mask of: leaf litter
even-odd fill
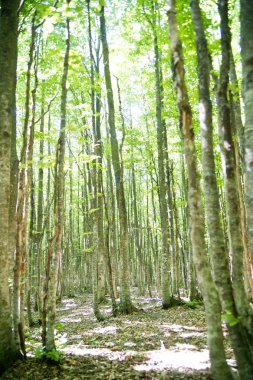
[[[2,380],[58,380],[78,380],[82,379],[113,380],[141,379],[152,380],[160,379],[169,380],[211,380],[210,365],[206,339],[207,332],[204,309],[201,305],[194,310],[186,306],[175,306],[167,310],[161,310],[161,299],[153,298],[135,297],[134,301],[138,304],[140,311],[126,316],[111,317],[108,302],[101,306],[101,310],[107,317],[104,321],[98,322],[92,312],[92,296],[79,296],[70,299],[65,298],[58,306],[56,330],[56,339],[57,349],[61,351],[62,357],[60,363],[53,365],[35,358],[36,348],[41,347],[40,330],[37,326],[29,330],[26,335],[28,356],[27,360],[17,362],[2,376]],[[231,360],[233,354],[226,340],[227,354]]]

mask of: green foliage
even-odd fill
[[[200,307],[201,302],[195,299],[194,299],[190,301],[186,301],[185,304],[185,306],[189,307],[187,308],[196,309],[199,305]]]
[[[64,331],[63,330],[64,324],[59,322],[55,324],[55,329],[60,332]]]
[[[237,325],[240,321],[240,316],[234,316],[231,311],[227,310],[226,309],[222,316],[222,320],[227,324],[232,327],[233,326]]]
[[[59,351],[55,349],[56,350],[47,351],[46,352],[45,347],[38,347],[35,351],[35,358],[41,360],[46,360],[55,364],[60,363],[60,362],[62,358],[62,353]]]

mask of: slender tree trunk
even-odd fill
[[[0,165],[1,169],[0,204],[0,276],[0,306],[0,375],[16,358],[18,352],[13,340],[10,297],[9,290],[9,284],[10,264],[13,264],[8,256],[10,228],[13,222],[8,217],[14,214],[10,210],[10,190],[15,181],[11,182],[11,166],[12,148],[15,151],[13,143],[16,139],[16,127],[15,123],[16,101],[15,97],[16,85],[17,49],[18,27],[18,12],[19,0],[1,0],[0,19],[0,72],[5,74],[0,76]]]
[[[231,37],[228,16],[228,0],[220,0],[218,4],[221,21],[221,43],[222,59],[220,71],[220,77],[218,93],[219,128],[222,134],[223,140],[223,149],[225,161],[225,189],[227,202],[229,231],[231,251],[232,277],[232,281],[234,297],[237,310],[243,324],[246,328],[252,339],[253,335],[252,310],[248,302],[243,279],[243,260],[244,250],[242,238],[242,234],[240,212],[240,206],[236,174],[235,159],[235,151],[231,125],[230,108],[228,96],[230,55],[231,47]]]
[[[31,137],[33,141],[33,132],[34,124],[29,129],[30,107],[31,83],[31,76],[32,66],[34,59],[35,39],[36,33],[35,22],[36,12],[35,12],[32,19],[30,48],[26,82],[25,114],[23,132],[23,142],[20,161],[22,165],[19,172],[18,198],[17,201],[17,229],[16,254],[14,272],[13,310],[14,326],[14,332],[16,343],[24,347],[23,333],[24,325],[24,292],[25,276],[26,256],[27,240],[26,242],[27,220],[27,216],[29,197],[29,174],[30,172],[28,158],[28,152],[32,147],[30,139]]]
[[[54,207],[54,233],[48,244],[48,254],[46,268],[46,275],[44,287],[44,303],[43,307],[44,311],[43,325],[43,344],[48,352],[55,349],[55,343],[54,328],[56,313],[56,297],[58,277],[59,263],[62,247],[62,241],[64,221],[64,170],[66,127],[66,112],[67,90],[67,80],[70,45],[70,33],[69,20],[67,17],[66,22],[67,35],[66,38],[66,46],[62,79],[61,84],[61,109],[60,130],[56,153],[55,175],[54,182],[54,198],[55,202]],[[70,0],[67,0],[67,4],[69,4]]]
[[[124,190],[123,177],[123,172],[120,163],[119,149],[115,124],[115,112],[113,94],[109,62],[109,52],[106,34],[106,29],[104,11],[104,6],[102,6],[100,13],[100,26],[102,45],[106,87],[107,91],[108,113],[108,119],[110,131],[110,137],[112,158],[112,162],[114,171],[116,190],[116,195],[119,214],[120,236],[120,278],[121,288],[120,292],[121,312],[127,314],[131,313],[134,309],[131,298],[130,287],[130,281],[128,263],[128,236],[127,215]]]
[[[162,295],[163,299],[162,304],[163,309],[168,309],[171,305],[172,297],[171,293],[170,254],[170,239],[169,232],[168,209],[168,205],[166,197],[165,165],[164,144],[164,132],[162,114],[163,102],[161,90],[160,64],[158,42],[158,41],[155,29],[154,32],[154,42],[155,64],[156,110],[157,137],[158,159],[159,202],[159,207],[161,224],[162,240]]]
[[[188,197],[191,227],[191,237],[194,263],[198,277],[199,284],[204,300],[205,304],[208,329],[208,344],[210,352],[211,364],[212,371],[215,379],[220,380],[225,380],[232,379],[232,374],[226,362],[221,324],[221,316],[220,305],[217,292],[212,279],[211,270],[206,253],[205,240],[205,231],[204,214],[201,197],[201,191],[198,172],[193,129],[192,122],[192,114],[184,78],[184,65],[182,47],[177,26],[176,15],[175,0],[168,0],[169,8],[168,14],[169,28],[169,36],[171,41],[172,63],[174,78],[174,83],[177,94],[177,98],[181,119],[181,129],[184,141],[185,156],[187,165],[189,185],[188,192]]]
[[[198,58],[199,96],[199,101],[202,153],[202,162],[204,177],[204,183],[207,224],[210,242],[210,253],[212,264],[214,280],[218,291],[223,311],[223,313],[229,315],[235,319],[238,317],[233,296],[233,291],[230,279],[230,273],[227,253],[225,249],[224,239],[219,210],[219,196],[216,175],[213,147],[212,105],[209,88],[210,70],[209,56],[204,31],[204,26],[202,20],[201,13],[198,1],[194,0],[191,4],[192,17],[196,36],[196,41]],[[244,377],[251,373],[250,364],[250,359],[248,353],[247,342],[243,342],[244,338],[242,328],[237,322],[233,327],[228,319],[227,325],[238,365],[239,373]]]
[[[34,246],[35,242],[34,235],[34,231],[36,223],[35,202],[35,193],[34,188],[35,186],[33,178],[33,169],[31,166],[31,180],[30,203],[30,212],[29,239],[28,256],[27,260],[26,281],[26,298],[27,312],[27,316],[29,327],[36,325],[33,319],[32,310],[32,304],[31,304],[33,292],[34,285],[33,280],[34,267],[35,261],[33,255]]]
[[[37,220],[35,241],[36,261],[36,272],[37,278],[36,285],[35,304],[35,308],[41,315],[41,266],[42,256],[41,258],[42,250],[43,226],[43,195],[44,175],[44,171],[42,166],[44,153],[44,139],[41,137],[39,147],[39,162],[38,177],[37,212]],[[45,91],[45,79],[42,82],[42,90],[41,111],[40,132],[42,136],[44,133],[44,124],[45,120],[44,113]]]
[[[252,16],[253,12],[253,2],[248,0],[240,0],[241,10],[240,14],[241,36],[241,52],[243,76],[243,96],[244,102],[245,124],[244,136],[245,166],[245,181],[246,209],[247,218],[248,238],[250,252],[253,253],[253,175],[253,20]]]

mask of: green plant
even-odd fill
[[[237,317],[233,315],[230,311],[226,310],[225,311],[222,316],[222,319],[225,323],[231,325],[229,326],[234,326],[238,324],[240,322],[240,318],[238,315]]]
[[[35,351],[35,358],[38,359],[43,360],[47,360],[53,363],[58,363],[60,362],[62,357],[62,353],[59,351],[55,349],[50,351],[46,351],[45,348],[46,347],[38,347]]]
[[[192,309],[196,309],[200,304],[201,303],[197,300],[193,299],[192,301],[187,301],[185,302],[185,306],[186,306]]]

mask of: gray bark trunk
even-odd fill
[[[103,59],[107,94],[108,110],[108,120],[110,132],[110,138],[112,159],[112,163],[114,172],[116,189],[116,196],[119,214],[120,236],[120,283],[121,287],[120,292],[120,306],[121,312],[127,314],[131,313],[134,309],[131,298],[130,287],[130,283],[128,263],[128,237],[127,214],[124,190],[123,177],[123,172],[121,167],[118,142],[116,133],[115,120],[115,112],[113,94],[109,62],[109,52],[106,34],[106,28],[104,12],[104,6],[102,6],[100,13],[100,27],[103,51]]]
[[[204,299],[208,328],[208,342],[210,354],[212,371],[215,379],[220,380],[225,380],[232,379],[232,374],[226,362],[221,324],[221,318],[220,305],[217,292],[212,279],[211,270],[206,253],[205,240],[204,234],[205,232],[204,214],[201,197],[201,190],[199,180],[192,122],[192,115],[185,83],[184,74],[184,65],[182,47],[177,27],[176,15],[175,0],[168,0],[169,8],[168,14],[169,26],[169,34],[171,42],[172,60],[174,79],[174,83],[177,94],[177,98],[181,119],[181,129],[184,141],[185,155],[188,173],[189,185],[188,194],[189,210],[191,226],[191,237],[194,262],[198,278],[199,285]]]
[[[0,374],[16,359],[18,350],[15,346],[12,331],[12,323],[9,284],[10,265],[13,265],[13,260],[8,257],[10,227],[13,221],[9,219],[10,206],[11,172],[11,153],[15,139],[16,127],[15,122],[16,102],[15,98],[16,84],[17,50],[18,26],[18,12],[19,0],[1,0],[0,19],[0,72],[5,74],[1,75],[0,84],[0,165],[1,169],[0,204],[0,278],[1,278],[0,287]]]
[[[47,273],[44,288],[44,303],[43,307],[44,315],[43,321],[44,325],[43,338],[45,347],[47,351],[51,351],[55,349],[55,343],[54,328],[56,313],[56,298],[58,275],[60,257],[62,249],[62,241],[64,221],[64,168],[66,128],[66,121],[67,81],[70,44],[70,33],[69,20],[67,17],[66,22],[67,33],[66,42],[66,46],[62,79],[61,84],[61,109],[60,116],[61,116],[59,137],[56,152],[55,176],[54,189],[54,198],[55,202],[54,207],[54,235],[49,241],[48,249],[47,268],[46,267]],[[69,0],[66,1],[69,5]]]
[[[243,95],[244,101],[245,123],[244,138],[245,162],[245,178],[246,184],[245,188],[246,200],[247,225],[248,229],[248,238],[250,251],[253,252],[253,174],[253,20],[252,16],[253,12],[253,2],[248,0],[240,0],[241,10],[240,16],[241,26],[241,51],[243,75]]]
[[[209,57],[200,8],[198,1],[191,1],[191,7],[192,15],[195,32],[198,58],[199,96],[200,106],[199,104],[200,117],[201,137],[202,153],[202,162],[204,177],[204,185],[206,205],[206,214],[207,224],[210,242],[210,254],[212,263],[214,280],[218,291],[223,312],[231,315],[237,318],[237,313],[233,296],[233,291],[230,276],[228,257],[227,253],[225,249],[224,238],[219,210],[219,196],[216,175],[213,147],[212,103],[209,89],[210,69]],[[247,358],[248,354],[247,344],[242,344],[243,338],[241,327],[237,325],[231,326],[228,320],[227,325],[240,372],[244,373],[246,369],[249,358]]]

